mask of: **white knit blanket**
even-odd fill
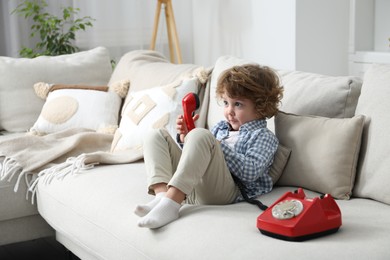
[[[133,162],[143,158],[142,150],[138,149],[112,153],[110,150],[113,136],[108,134],[98,133],[94,131],[79,128],[67,130],[43,136],[27,135],[10,139],[0,142],[0,179],[10,181],[14,178],[17,178],[14,190],[17,191],[20,181],[24,178],[34,199],[37,184],[40,180],[48,184],[53,178],[61,179],[70,174],[77,174],[93,167],[98,164],[117,164]]]

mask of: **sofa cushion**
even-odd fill
[[[0,214],[0,221],[18,218],[37,214],[36,205],[33,205],[29,199],[26,199],[26,196],[28,188],[25,181],[21,181],[17,192],[14,191],[15,184],[17,178],[13,178],[13,180],[9,181],[6,179],[0,180],[0,209],[1,207]]]
[[[122,56],[111,76],[110,83],[126,79],[130,80],[130,91],[137,91],[147,89],[152,87],[165,85],[181,79],[196,76],[197,73],[201,73],[204,69],[200,66],[192,64],[175,64],[170,62],[167,58],[157,51],[149,50],[138,50],[134,51],[131,51]]]
[[[390,119],[389,115],[390,107],[389,99],[390,95],[390,65],[381,65],[375,64],[366,73],[364,77],[364,81],[361,95],[355,112],[366,116],[366,121],[363,133],[361,155],[359,162],[356,185],[352,195],[356,196],[370,198],[389,204],[390,204],[390,191],[389,187],[390,181],[390,156],[390,136],[388,132],[390,128]]]
[[[314,115],[333,118],[349,118],[354,116],[357,103],[360,94],[362,83],[360,78],[351,76],[329,76],[306,72],[278,70],[281,80],[285,90],[282,102],[281,109],[286,112],[303,115]]]
[[[283,173],[283,172],[288,161],[291,153],[291,149],[280,144],[279,143],[277,150],[275,154],[273,163],[270,169],[269,174],[271,176],[273,184],[275,185]]]
[[[113,134],[118,126],[119,111],[121,106],[122,100],[126,95],[129,87],[129,81],[113,83],[110,87],[106,86],[70,85],[59,84],[55,85],[41,82],[34,85],[35,92],[46,100],[38,119],[30,130],[30,133],[41,135],[79,127],[98,131]]]
[[[314,116],[304,116],[280,112],[275,118],[275,132],[281,144],[291,148],[291,155],[282,175],[276,185],[303,187],[318,192],[331,194],[334,198],[343,199],[349,199],[352,191],[356,173],[356,169],[360,148],[361,139],[364,123],[364,116],[356,116],[352,118],[329,118]]]
[[[281,83],[284,87],[284,95],[279,109],[286,112],[304,115],[314,115],[335,118],[353,117],[361,89],[362,82],[358,77],[346,76],[329,76],[306,72],[279,70],[275,68],[280,77]],[[210,128],[223,118],[223,108],[218,105],[215,96],[215,91],[218,78],[223,71],[233,66],[254,62],[252,61],[230,56],[222,56],[217,60],[212,74],[210,90],[210,96],[209,115],[207,120],[207,124]],[[274,132],[274,120],[272,117],[268,122],[268,128]]]
[[[20,132],[27,131],[34,123],[37,119],[44,103],[45,102],[36,96],[33,89],[33,85],[38,82],[60,82],[64,84],[79,84],[106,85],[110,77],[112,70],[108,49],[100,47],[90,50],[71,54],[52,57],[43,56],[32,59],[22,58],[0,57],[0,130],[4,130],[12,132]]]
[[[389,259],[390,253],[388,249],[390,226],[390,206],[371,200],[355,198],[348,201],[341,200],[337,202],[342,213],[343,224],[337,233],[300,243],[288,242],[262,235],[256,227],[256,219],[262,212],[255,206],[245,202],[222,206],[218,205],[206,205],[198,206],[186,205],[181,208],[179,219],[163,227],[153,230],[137,227],[138,217],[133,212],[136,205],[148,202],[154,198],[147,194],[147,184],[144,162],[130,164],[99,166],[82,173],[68,176],[62,180],[54,180],[49,184],[40,181],[37,201],[40,214],[57,230],[56,238],[83,259],[157,259],[161,260],[184,259],[284,259]],[[260,200],[266,205],[271,205],[287,191],[294,191],[293,187],[276,187],[272,192],[260,196]],[[314,192],[304,191],[309,198],[320,195]]]
[[[194,77],[189,79],[180,80],[167,85],[139,91],[133,91],[128,94],[127,101],[124,105],[122,112],[122,116],[119,127],[115,133],[111,151],[117,151],[137,148],[141,148],[143,143],[143,138],[148,130],[154,128],[166,128],[174,139],[177,133],[176,124],[177,115],[183,114],[182,103],[183,97],[189,92],[199,93],[201,86],[198,78]]]

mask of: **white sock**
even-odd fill
[[[144,205],[137,205],[135,210],[134,213],[139,216],[142,217],[148,214],[160,201],[163,196],[165,196],[166,192],[159,192],[161,193],[157,193],[154,199],[148,203]]]
[[[139,227],[158,228],[163,226],[175,220],[179,217],[179,210],[182,205],[167,197],[163,197],[157,205],[145,216],[139,220],[138,225]]]

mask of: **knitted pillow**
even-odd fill
[[[122,110],[122,118],[118,129],[115,134],[111,150],[116,151],[131,149],[142,149],[143,138],[148,129],[155,128],[166,128],[174,138],[176,135],[176,120],[179,114],[183,114],[181,101],[186,94],[190,92],[198,93],[200,89],[200,82],[198,78],[194,78],[186,79],[162,86],[155,87],[150,89],[132,92],[129,93],[126,99],[127,101]]]

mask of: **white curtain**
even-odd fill
[[[76,39],[77,45],[82,48],[86,49],[97,46],[105,46],[110,50],[110,54],[117,59],[125,52],[136,49],[148,49],[152,33],[153,19],[157,1],[143,0],[125,0],[121,1],[103,0],[96,1],[92,0],[77,1],[73,1],[75,7],[80,8],[80,16],[90,16],[96,19],[93,27],[84,32],[79,32]]]
[[[95,19],[93,22],[93,27],[88,27],[86,31],[80,31],[76,36],[76,45],[83,50],[93,48],[99,46],[104,46],[109,49],[111,57],[118,62],[120,57],[125,53],[131,50],[140,49],[149,49],[157,4],[157,0],[85,0],[81,1],[77,0],[47,0],[48,6],[48,12],[60,15],[60,10],[62,6],[72,6],[76,8],[80,8],[79,17],[89,16]],[[31,47],[35,45],[34,39],[29,38],[29,26],[26,20],[16,14],[10,14],[22,0],[0,0],[1,17],[0,22],[0,55],[5,56],[18,57],[18,53],[22,46]],[[180,44],[182,50],[183,62],[188,63],[193,63],[192,46],[192,15],[191,6],[192,0],[173,0],[172,2]],[[169,57],[169,52],[164,9],[160,16],[158,33],[156,45],[156,49]]]
[[[18,4],[18,1],[7,0],[5,1],[0,1],[0,10],[1,14],[0,25],[0,35],[1,33],[0,42],[0,56],[6,56],[17,57],[19,50],[22,46],[28,46],[34,44],[29,38],[29,32],[27,22],[20,18],[15,14],[11,15],[12,10],[16,8]]]
[[[214,66],[217,59],[223,55],[232,55],[280,69],[301,70],[332,75],[342,75],[347,73],[348,61],[348,45],[349,1],[329,0],[294,1],[278,0],[172,0],[176,25],[184,63],[193,63],[209,67]],[[77,34],[76,43],[82,49],[88,49],[98,46],[104,46],[108,48],[112,57],[116,62],[125,52],[136,49],[149,49],[151,39],[157,0],[47,0],[50,11],[58,12],[61,6],[73,6],[80,9],[79,17],[90,16],[95,19],[93,27]],[[0,0],[0,55],[17,57],[21,46],[34,47],[33,42],[29,37],[29,25],[23,18],[10,14],[21,0]],[[164,11],[162,10],[160,18],[156,49],[169,58],[169,52]]]
[[[194,18],[193,22],[194,28],[194,36],[196,44],[194,47],[195,58],[195,62],[209,66],[213,65],[218,57],[225,55],[231,55],[239,57],[243,57],[248,46],[253,43],[254,33],[252,12],[254,12],[254,7],[251,0],[197,0],[193,2],[193,8]]]
[[[295,63],[295,1],[275,0],[193,0],[194,50],[194,62],[200,64],[212,66],[219,57],[225,55],[235,56],[271,66],[279,68],[294,69]]]

